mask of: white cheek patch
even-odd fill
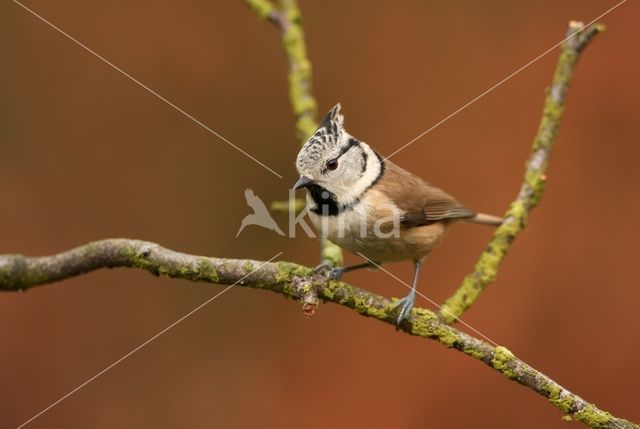
[[[375,152],[365,143],[361,142],[360,144],[364,152],[367,156],[367,162],[365,170],[353,185],[339,184],[334,185],[335,190],[334,193],[337,197],[337,201],[340,205],[347,206],[357,202],[368,188],[374,184],[379,177],[382,170],[381,162]]]

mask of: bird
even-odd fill
[[[306,188],[306,202],[310,220],[323,236],[347,251],[365,258],[367,262],[349,266],[331,268],[327,274],[329,279],[340,279],[344,273],[363,268],[375,268],[387,262],[413,261],[414,269],[411,291],[395,305],[397,327],[409,317],[415,301],[417,283],[423,262],[442,240],[448,227],[458,221],[497,226],[503,222],[502,218],[473,211],[442,190],[384,158],[366,143],[349,134],[344,127],[344,118],[339,102],[330,110],[298,153],[295,164],[300,177],[292,189]],[[327,269],[320,264],[316,271]]]
[[[249,214],[242,220],[241,225],[236,235],[236,238],[247,225],[257,225],[273,231],[281,235],[285,235],[270,215],[267,208],[260,198],[256,196],[252,189],[248,188],[244,192],[247,205],[252,208],[254,213]]]

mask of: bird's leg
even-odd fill
[[[396,302],[396,308],[400,309],[398,317],[396,322],[397,322],[398,327],[402,321],[408,317],[415,302],[416,289],[418,278],[422,263],[421,261],[415,261],[415,264],[413,280],[411,290],[408,295],[401,299]]]
[[[367,262],[348,266],[340,267],[331,267],[324,263],[317,266],[314,270],[316,272],[322,271],[328,268],[330,268],[327,274],[327,277],[332,280],[339,280],[344,273],[364,268],[373,268],[377,266],[374,262]]]

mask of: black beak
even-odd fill
[[[294,184],[293,189],[294,190],[295,190],[306,187],[311,184],[313,183],[313,181],[305,176],[301,176],[298,181]]]

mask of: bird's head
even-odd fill
[[[311,192],[314,188],[328,191],[339,204],[345,205],[357,200],[362,192],[376,180],[381,170],[381,160],[369,146],[350,135],[344,128],[344,118],[340,111],[342,106],[339,103],[329,111],[315,132],[304,145],[297,156],[296,165],[300,178],[293,189],[308,188]]]

